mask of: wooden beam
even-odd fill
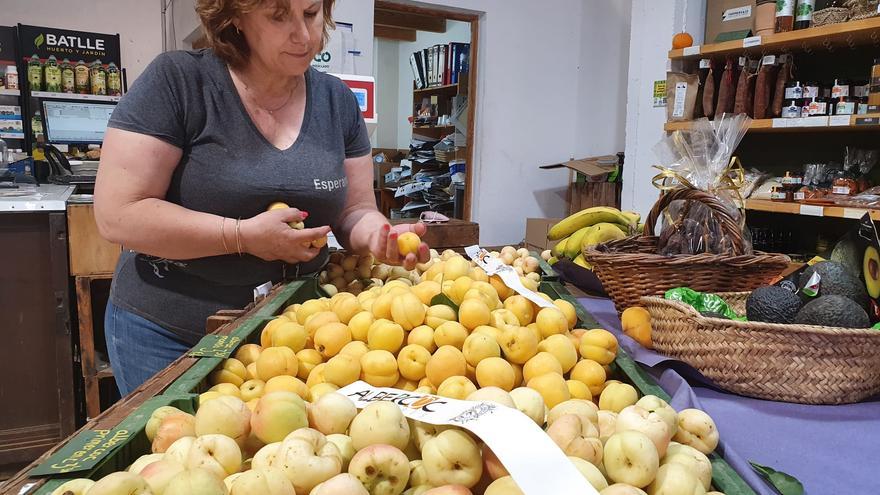
[[[392,10],[398,12],[407,12],[416,14],[442,17],[448,20],[453,20],[467,22],[472,22],[479,19],[481,12],[473,10],[446,6],[439,7],[425,6],[427,4],[415,4],[406,2],[403,0],[375,0],[375,9],[386,10]]]
[[[442,17],[432,16],[389,10],[376,9],[374,15],[374,25],[413,29],[419,31],[442,33],[446,33],[446,19]]]
[[[374,25],[374,37],[395,40],[413,42],[417,40],[417,34],[416,30],[397,27]]]

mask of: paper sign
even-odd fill
[[[752,13],[752,9],[751,5],[745,5],[745,6],[734,8],[729,9],[723,12],[722,17],[722,22],[726,22],[741,19],[747,18],[751,17]]]
[[[791,121],[795,119],[783,118],[773,118],[772,121],[772,128],[785,128],[790,127]]]
[[[762,58],[762,65],[774,65],[776,62],[776,56],[774,55],[767,55]]]
[[[200,341],[188,354],[189,357],[215,357],[224,359],[229,357],[241,341],[240,337],[224,335],[207,334]]]
[[[328,242],[328,248],[335,249],[339,249],[339,250],[343,249],[342,245],[340,244],[335,236],[332,231],[328,234],[327,238]]]
[[[31,488],[33,488],[36,484],[36,482],[32,482],[24,485],[23,485],[21,489],[19,490],[18,495],[23,495],[29,492]]]
[[[760,46],[762,43],[762,36],[752,36],[754,37],[743,38],[743,48],[747,48],[751,47]]]
[[[537,424],[518,410],[491,402],[465,401],[389,388],[380,388],[358,381],[337,391],[352,400],[358,408],[363,408],[373,402],[382,401],[390,402],[398,406],[407,418],[435,425],[453,425],[466,429],[475,434],[492,449],[524,494],[529,495],[560,494],[599,494],[579,472],[563,452]]]
[[[61,449],[51,456],[44,462],[29,472],[31,476],[52,475],[89,470],[127,441],[135,432],[124,429],[120,430],[112,429],[110,430],[86,430],[82,431],[65,444]]]
[[[653,107],[657,108],[661,107],[665,107],[667,102],[666,93],[667,82],[664,80],[659,80],[653,82]]]
[[[852,118],[848,115],[839,115],[835,116],[829,117],[829,126],[849,126]]]
[[[812,205],[807,205],[803,204],[805,205],[800,205],[799,213],[802,215],[811,216],[816,216],[820,217],[824,216],[824,207],[820,206]]]
[[[699,63],[699,68],[702,69],[707,69],[711,68],[711,60],[709,59],[701,59]]]
[[[688,56],[699,55],[701,50],[701,46],[700,45],[697,45],[693,46],[687,47],[683,49],[683,54],[684,56]]]
[[[268,296],[271,291],[272,285],[273,285],[271,281],[267,282],[254,288],[253,291],[253,298],[254,302],[258,302],[264,298]]]
[[[675,84],[675,100],[673,109],[672,116],[676,118],[680,118],[684,116],[685,104],[686,97],[687,91],[687,83],[680,82]]]
[[[861,219],[867,212],[867,210],[859,209],[847,208],[843,208],[843,217],[849,219]]]
[[[476,245],[465,247],[466,254],[480,266],[489,275],[498,275],[507,286],[537,305],[541,307],[555,307],[553,304],[523,285],[516,271],[511,267],[505,264],[499,259],[494,257],[487,251]]]
[[[395,197],[399,197],[430,189],[432,182],[422,182],[414,182],[398,187],[395,193]]]
[[[866,125],[876,125],[880,124],[880,118],[875,117],[872,117],[868,118],[857,118],[856,121],[855,125],[859,126]]]

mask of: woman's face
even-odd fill
[[[323,0],[287,0],[289,7],[285,9],[278,9],[273,1],[264,2],[263,6],[254,11],[240,16],[236,24],[244,36],[250,48],[251,57],[256,59],[249,62],[259,61],[259,65],[279,76],[293,76],[303,74],[309,67],[312,60],[321,48],[324,22],[323,9]]]

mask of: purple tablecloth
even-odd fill
[[[714,419],[721,435],[719,452],[758,493],[772,495],[777,493],[750,468],[747,461],[753,461],[790,474],[802,481],[807,495],[880,495],[880,481],[875,471],[880,460],[880,400],[876,399],[856,404],[836,406],[814,406],[776,402],[749,398],[720,391],[694,369],[679,361],[675,361],[643,348],[620,331],[620,322],[611,300],[592,298],[579,298],[580,303],[596,318],[600,325],[616,334],[622,347],[638,362],[643,364],[673,398],[671,405],[677,409],[696,407],[705,411]]]

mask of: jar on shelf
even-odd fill
[[[754,21],[754,34],[757,36],[763,36],[775,33],[776,11],[776,0],[758,0],[756,4],[756,11]]]

